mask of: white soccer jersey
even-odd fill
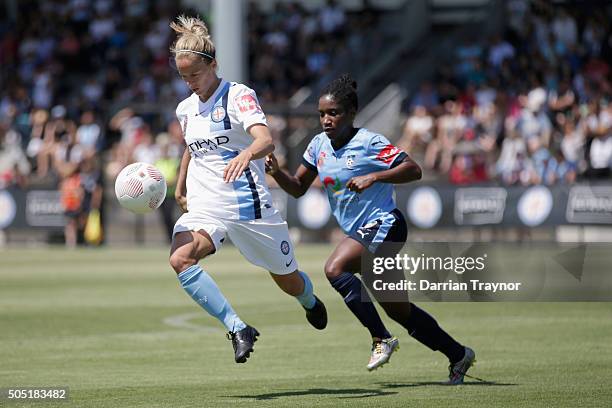
[[[221,80],[220,85],[206,103],[202,102],[195,93],[184,100],[177,107],[176,114],[182,126],[184,137],[191,156],[186,180],[187,188],[187,204],[189,212],[202,213],[225,219],[250,220],[268,217],[276,213],[265,178],[264,159],[251,161],[248,168],[244,171],[240,178],[232,183],[226,183],[223,179],[223,173],[229,161],[250,145],[254,138],[245,131],[254,124],[268,124],[254,91],[245,85]]]

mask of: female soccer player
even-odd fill
[[[194,93],[178,105],[176,113],[182,127],[186,148],[181,161],[175,194],[176,200],[185,213],[179,218],[174,227],[170,261],[183,288],[201,307],[224,324],[232,341],[236,363],[244,363],[250,355],[259,332],[241,320],[221,292],[212,278],[198,265],[198,261],[220,250],[227,234],[246,259],[270,272],[273,279],[283,291],[295,297],[306,310],[306,318],[316,329],[324,329],[327,323],[326,309],[321,301],[313,295],[313,286],[307,275],[298,270],[286,223],[273,205],[271,196],[265,181],[264,157],[275,149],[255,92],[242,84],[228,82],[218,77],[216,71],[215,48],[205,24],[198,18],[182,16],[170,26],[179,35],[171,48],[179,74]]]
[[[354,128],[353,123],[358,107],[356,84],[347,74],[330,83],[322,92],[319,101],[319,115],[323,132],[313,138],[304,154],[302,163],[293,176],[279,168],[276,158],[271,153],[266,160],[266,169],[284,190],[295,197],[303,195],[318,175],[326,189],[333,213],[346,235],[326,262],[325,273],[331,284],[342,296],[350,310],[369,331],[373,339],[372,353],[367,368],[372,370],[386,363],[398,345],[398,339],[386,329],[360,280],[354,274],[359,273],[371,289],[372,270],[362,270],[362,259],[371,259],[373,255],[394,256],[407,239],[407,226],[402,214],[395,206],[393,195],[393,184],[407,183],[421,178],[421,170],[416,163],[382,136],[363,128]],[[439,350],[450,359],[449,383],[456,384],[462,383],[466,371],[473,364],[475,357],[473,350],[458,343],[439,327],[435,319],[414,304],[408,302],[407,293],[402,293],[400,302],[372,291],[387,314],[406,329],[410,335],[433,350]],[[389,243],[396,243],[389,254]]]

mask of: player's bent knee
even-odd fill
[[[342,274],[344,271],[344,266],[341,262],[334,260],[328,260],[325,266],[324,270],[326,277],[330,280],[335,278]]]
[[[177,274],[178,274],[195,264],[198,261],[177,251],[171,254],[169,261],[171,266]]]
[[[181,232],[176,234],[173,241],[170,257],[170,264],[177,274],[188,268],[215,251],[215,248],[207,234],[200,232],[187,231],[189,232]]]

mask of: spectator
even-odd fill
[[[320,44],[315,45],[313,50],[307,57],[306,62],[308,69],[311,74],[315,76],[321,76],[328,67],[330,62],[330,56],[324,46]]]
[[[577,25],[575,19],[563,8],[559,8],[554,19],[553,18],[551,29],[555,36],[555,39],[563,44],[568,49],[573,47],[577,42],[578,34]]]
[[[148,126],[144,126],[142,129],[142,134],[138,142],[134,147],[132,155],[133,162],[141,162],[153,164],[157,160],[158,154],[158,148],[154,143],[152,134]]]
[[[81,242],[83,242],[82,235],[89,212],[93,209],[100,210],[103,196],[101,173],[98,169],[95,156],[90,156],[81,160],[74,166],[66,167],[66,171],[62,175],[60,186],[61,201],[66,219],[66,224],[64,228],[65,241],[67,248],[74,248]]]
[[[130,108],[125,108],[116,113],[112,118],[109,125],[110,129],[121,132],[121,136],[120,143],[125,146],[128,150],[132,150],[134,146],[140,142],[145,124],[142,118],[136,115],[136,113]]]
[[[549,92],[548,97],[548,102],[551,113],[553,116],[558,113],[568,114],[571,109],[575,106],[576,100],[575,94],[571,88],[570,83],[566,80],[564,80],[559,83],[558,89],[554,89]]]
[[[597,135],[591,143],[589,153],[589,176],[595,178],[610,178],[612,165],[612,139],[608,128],[607,132]]]
[[[343,30],[346,19],[345,13],[342,7],[338,5],[335,0],[327,0],[325,5],[319,13],[320,25],[324,34],[331,35],[337,34]]]
[[[30,117],[30,126],[31,130],[29,140],[26,151],[29,161],[34,165],[34,169],[38,172],[38,155],[42,150],[44,142],[43,141],[46,127],[49,116],[48,112],[43,109],[38,109],[33,111]]]
[[[546,92],[543,88],[539,87],[530,91],[523,100],[523,107],[517,125],[517,130],[522,138],[526,140],[533,138],[538,138],[546,146],[548,146],[552,129],[552,125],[546,113],[543,108],[546,100]]]
[[[430,111],[434,108],[439,104],[439,98],[437,92],[430,82],[424,82],[420,87],[418,92],[414,95],[409,108],[414,109],[418,106],[423,107]]]
[[[477,183],[487,181],[486,165],[480,154],[470,146],[460,146],[454,153],[451,167],[449,171],[449,180],[452,184],[463,185]]]
[[[433,128],[433,119],[424,106],[415,106],[411,115],[407,120],[404,127],[402,138],[398,144],[402,148],[410,152],[417,153],[425,150],[426,145],[432,140]]]
[[[500,154],[496,164],[496,173],[504,183],[509,185],[517,183],[520,179],[520,175],[524,170],[526,146],[525,141],[519,134],[516,129],[516,120],[508,117],[505,122],[506,136],[502,143]]]
[[[542,184],[551,185],[558,181],[556,180],[558,168],[558,163],[555,158],[551,153],[541,142],[539,138],[532,138],[528,140],[528,150],[532,159],[534,168],[533,181],[532,179],[533,184]]]
[[[64,228],[65,245],[69,248],[75,248],[78,241],[78,233],[84,221],[82,209],[84,194],[80,181],[80,177],[78,172],[78,168],[73,168],[71,173],[65,174],[60,183],[60,194],[62,206],[66,220]]]
[[[514,47],[510,43],[505,41],[501,36],[497,35],[493,37],[492,43],[489,50],[488,59],[490,66],[497,70],[499,69],[505,59],[514,57],[515,53]]]
[[[439,163],[438,167],[441,173],[445,173],[449,171],[452,161],[452,153],[457,143],[461,138],[467,125],[467,118],[463,115],[461,105],[453,101],[447,101],[444,105],[444,112],[436,122],[435,138],[427,146],[424,163],[426,167],[432,169]]]
[[[73,121],[66,118],[66,111],[65,107],[61,105],[56,105],[51,111],[51,120],[46,123],[41,147],[37,155],[37,174],[39,178],[44,179],[48,177],[52,177],[63,172],[69,172],[65,165],[69,164],[73,165],[81,159],[82,155],[82,148],[76,144],[76,127]],[[75,151],[72,147],[76,147]]]
[[[96,121],[95,112],[92,110],[86,110],[81,114],[80,123],[76,133],[77,141],[86,151],[88,155],[92,155],[98,152],[102,146],[102,135],[100,127]]]
[[[30,171],[30,166],[24,152],[21,147],[21,137],[15,130],[10,128],[10,124],[5,121],[0,121],[0,189],[9,187],[13,185],[24,187],[27,183],[26,178]]]
[[[560,148],[561,156],[567,168],[577,173],[580,169],[584,167],[581,162],[584,155],[584,147],[585,139],[584,124],[580,123],[577,127],[572,117],[564,118],[563,125],[563,133]]]

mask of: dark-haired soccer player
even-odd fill
[[[393,197],[393,184],[407,183],[421,178],[421,169],[408,155],[394,146],[383,136],[362,128],[355,128],[353,123],[358,107],[356,84],[347,74],[330,83],[322,92],[319,101],[320,121],[323,131],[312,139],[295,174],[291,175],[280,169],[273,153],[266,158],[266,169],[284,190],[296,197],[303,195],[318,175],[325,187],[333,213],[346,235],[326,262],[325,273],[331,284],[344,299],[349,309],[369,331],[373,339],[372,353],[367,368],[372,370],[386,363],[398,345],[398,339],[387,330],[355,273],[359,273],[369,286],[372,271],[362,270],[362,260],[387,249],[383,243],[406,243],[407,227],[402,213],[396,208]],[[473,350],[460,344],[439,327],[434,318],[408,300],[407,293],[402,293],[403,302],[389,301],[373,291],[387,315],[407,329],[410,335],[431,349],[442,351],[450,361],[449,384],[462,384],[466,372],[476,359]]]

